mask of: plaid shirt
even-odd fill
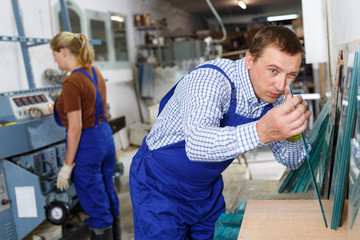
[[[188,158],[193,161],[199,161],[218,162],[232,159],[246,152],[264,144],[260,143],[256,129],[256,121],[234,127],[229,126],[220,128],[220,121],[230,106],[231,86],[227,78],[215,69],[204,68],[195,70],[185,76],[178,84],[173,95],[169,100],[158,117],[146,140],[149,149],[153,150],[185,139],[185,148]],[[235,86],[237,99],[236,114],[249,118],[259,117],[267,103],[257,99],[251,84],[245,64],[245,58],[235,61],[224,59],[219,59],[207,62],[221,68],[229,77],[233,81]],[[294,142],[283,140],[268,143],[277,161],[288,168],[295,169],[301,165],[305,156],[303,144],[301,140]],[[273,104],[277,106],[284,102],[284,95]]]

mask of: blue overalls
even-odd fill
[[[141,240],[162,239],[176,240],[185,239],[196,239],[200,240],[213,239],[215,223],[221,213],[225,212],[225,202],[222,194],[223,182],[221,174],[231,163],[233,159],[220,162],[197,162],[189,160],[186,154],[184,140],[153,150],[148,149],[145,139],[133,159],[130,170],[130,190],[133,207],[135,239]],[[220,127],[229,126],[235,126],[255,121],[261,118],[251,119],[236,115],[236,91],[234,85],[222,69],[213,65],[207,64],[197,68],[211,68],[221,72],[229,81],[232,89],[230,106],[220,123]],[[159,114],[173,94],[176,87],[176,84],[161,101],[159,109]],[[267,105],[261,116],[271,109],[272,105]]]
[[[80,72],[84,74],[94,83],[96,90],[96,104],[95,123],[94,127],[82,129],[82,132],[75,161],[76,164],[73,171],[73,182],[80,202],[87,215],[89,215],[88,224],[91,228],[105,228],[111,226],[115,217],[119,216],[119,201],[116,192],[114,188],[112,179],[115,168],[116,155],[111,128],[105,119],[105,114],[103,106],[103,102],[97,84],[97,75],[95,70],[92,66],[93,79],[87,72],[82,69],[76,69],[72,72]],[[61,126],[63,126],[55,108],[54,111],[55,121]],[[100,110],[102,115],[102,123],[99,125]]]

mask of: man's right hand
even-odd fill
[[[312,114],[310,110],[307,110],[308,104],[306,101],[302,101],[302,97],[298,95],[299,96],[291,97],[287,96],[286,101],[282,104],[273,108],[269,111],[257,122],[256,126],[259,139],[261,143],[266,143],[272,141],[280,141],[287,138],[301,134],[307,128],[308,120],[311,115]]]

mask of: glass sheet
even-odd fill
[[[357,83],[359,63],[357,52],[349,54],[348,58],[347,69],[344,84],[344,91],[341,112],[335,157],[332,181],[331,184],[330,197],[332,208],[330,211],[332,213],[331,218],[331,228],[336,230],[341,225],[341,221],[346,190],[350,152],[350,142],[354,129],[356,106]]]
[[[312,148],[310,152],[310,160],[312,164],[313,168],[316,173],[319,166],[319,161],[322,148],[325,137],[327,127],[332,104],[329,102],[324,105],[313,127],[308,134],[307,138]],[[292,191],[297,192],[303,192],[307,190],[311,181],[311,176],[309,173],[307,165],[304,164],[299,168],[295,170],[290,170],[278,191],[281,192],[285,191],[290,192]]]
[[[359,239],[358,233],[360,229],[360,218],[358,213],[360,206],[360,145],[360,77],[358,77],[357,82],[358,89],[357,90],[357,110],[356,127],[354,137],[351,143],[350,166],[349,190],[348,211],[348,218],[347,220],[349,229],[348,232],[348,240]],[[358,71],[358,76],[360,73]]]
[[[358,217],[358,213],[360,205],[360,179],[359,175],[360,167],[360,147],[359,143],[360,139],[359,132],[357,132],[351,143],[350,168],[349,189],[348,214],[348,223],[350,229],[354,228],[355,222],[358,222],[357,227],[360,228],[360,217]]]
[[[312,146],[310,154],[310,159],[316,174],[316,182],[318,187],[322,186],[324,191],[325,198],[330,195],[330,211],[331,217],[327,216],[331,221],[331,229],[337,229],[340,225],[342,214],[344,201],[346,192],[347,182],[349,180],[351,189],[350,193],[353,200],[353,204],[349,210],[349,218],[352,218],[353,226],[360,228],[360,222],[357,226],[357,213],[359,209],[360,201],[357,197],[360,193],[360,179],[358,179],[359,170],[349,169],[350,149],[350,141],[353,136],[355,121],[356,104],[360,97],[357,91],[357,83],[359,76],[360,61],[357,53],[348,54],[347,52],[339,51],[338,68],[336,83],[334,89],[335,96],[332,102],[332,109],[327,117],[316,123],[308,135],[308,139]],[[302,191],[306,191],[312,187],[310,173],[305,170],[306,164],[303,164],[299,169],[289,172],[279,190],[280,193],[285,190],[298,192]],[[359,143],[359,139],[353,141],[353,150],[355,143]],[[350,172],[350,179],[348,179],[348,172]],[[352,157],[354,161],[358,158]]]
[[[325,134],[325,138],[323,142],[321,154],[319,158],[319,167],[318,167],[316,172],[317,180],[317,186],[321,189],[325,189],[323,188],[322,188],[324,181],[327,163],[328,158],[329,160],[329,156],[331,153],[332,144],[333,140],[334,122],[333,117],[329,117],[328,122],[327,128]]]
[[[309,151],[306,140],[304,134],[305,133],[301,133],[301,139],[303,142],[307,157],[305,158],[306,164],[308,168],[308,172],[310,173],[312,182],[313,182],[314,188],[316,190],[316,194],[321,210],[323,218],[326,228],[328,227],[324,211],[323,206],[321,200],[320,193],[316,184],[316,181],[313,169],[311,162],[311,158],[309,152]],[[294,96],[291,84],[289,84],[290,91],[292,96]],[[314,150],[315,154],[317,151],[318,150]]]
[[[343,90],[343,83],[345,78],[344,69],[344,65],[343,50],[339,50],[338,54],[337,65],[337,72],[333,91],[332,98],[332,111],[330,115],[331,119],[332,119],[334,124],[333,135],[330,141],[329,145],[330,147],[324,174],[323,195],[325,199],[329,199],[333,168],[335,156],[336,147],[338,130],[339,121],[340,117],[342,100]]]

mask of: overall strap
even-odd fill
[[[105,122],[105,115],[102,98],[97,85],[98,80],[95,68],[93,66],[92,69],[93,77],[87,72],[85,70],[78,68],[80,69],[76,69],[72,72],[78,72],[82,73],[88,77],[93,83],[95,87],[96,91],[96,101],[95,106],[96,104],[95,117],[95,125],[99,125],[100,111],[102,115],[102,122]]]
[[[215,65],[209,64],[204,64],[194,69],[194,70],[202,68],[209,68],[214,69],[218,71],[224,75],[227,79],[229,82],[231,86],[231,96],[230,105],[228,111],[228,113],[235,113],[236,109],[236,91],[234,83],[233,83],[228,75],[219,67]]]
[[[228,112],[235,112],[236,108],[236,104],[231,104],[232,102],[236,102],[236,91],[235,87],[233,83],[226,73],[219,67],[215,65],[211,64],[205,64],[198,67],[191,71],[193,71],[202,68],[209,68],[214,69],[218,71],[224,75],[228,80],[231,86],[231,100],[229,110]],[[163,98],[160,102],[158,115],[159,115],[165,106],[168,101],[172,96],[174,92],[177,85],[184,77],[182,77],[176,84]],[[190,73],[189,71],[188,75]]]

